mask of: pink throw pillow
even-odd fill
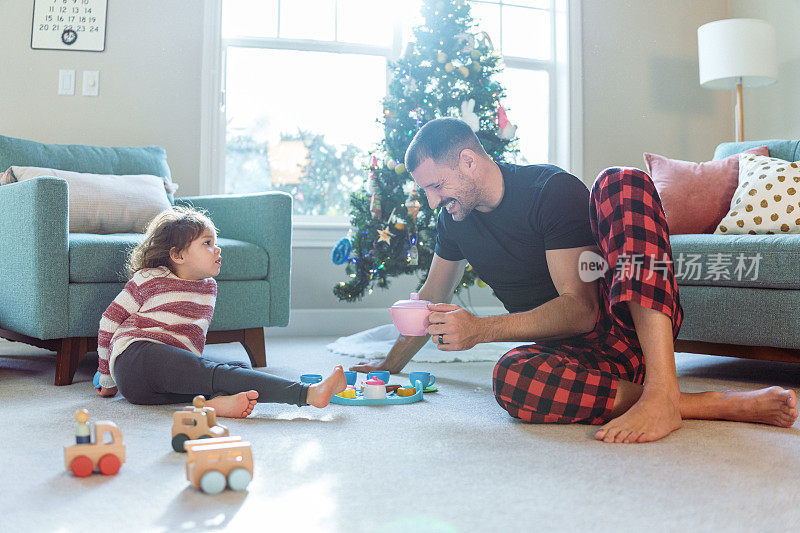
[[[688,234],[713,233],[719,223],[729,213],[731,200],[738,185],[739,158],[737,154],[715,161],[697,163],[671,159],[656,154],[644,153],[644,159],[649,173],[660,196],[671,235]],[[759,146],[743,152],[759,155],[769,155],[767,146]]]

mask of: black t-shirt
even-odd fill
[[[558,296],[547,267],[545,250],[574,248],[595,245],[589,222],[589,190],[578,178],[553,165],[537,165],[525,166],[498,164],[506,187],[499,206],[489,212],[472,211],[463,221],[456,222],[443,208],[438,217],[435,253],[444,259],[455,261],[466,259],[482,280],[490,286],[508,311],[513,313],[530,310]]]

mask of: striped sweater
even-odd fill
[[[100,322],[98,336],[98,346],[100,385],[106,388],[116,387],[116,382],[112,376],[116,357],[131,343],[142,340],[174,346],[201,355],[204,348],[208,327],[213,316],[217,290],[216,281],[212,278],[200,280],[187,280],[177,277],[168,267],[141,269],[135,273],[104,313]]]

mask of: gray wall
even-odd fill
[[[175,181],[181,185],[180,196],[199,192],[200,82],[202,55],[202,1],[159,0],[109,0],[106,51],[102,53],[30,50],[31,2],[0,0],[4,30],[0,35],[3,63],[0,69],[0,133],[48,142],[72,142],[108,145],[158,144],[166,147]],[[702,89],[697,80],[696,27],[713,20],[764,11],[777,25],[779,43],[789,50],[792,34],[786,8],[797,18],[796,2],[778,1],[761,10],[762,2],[738,0],[594,0],[583,2],[583,179],[588,185],[603,168],[613,165],[643,166],[641,152],[650,151],[677,158],[699,161],[710,159],[715,145],[733,137],[732,93]],[[296,248],[293,253],[292,306],[297,311],[333,309],[359,310],[380,309],[407,295],[417,282],[412,278],[396,280],[389,291],[377,291],[358,304],[338,304],[330,288],[345,277],[342,269],[331,264],[329,248]],[[781,109],[797,109],[796,83],[800,74],[797,53],[784,51],[780,84],[746,94],[747,137],[800,137],[797,114],[783,118]],[[56,95],[59,68],[74,68],[79,83],[84,70],[100,70],[100,97],[80,97],[80,82],[73,97]],[[474,290],[473,306],[498,305],[487,288]],[[750,115],[762,109],[758,120]]]
[[[186,0],[108,0],[106,46],[105,52],[89,52],[30,49],[33,0],[0,0],[0,49],[3,53],[0,68],[0,134],[46,142],[109,145],[160,145],[166,149],[173,178],[180,186],[179,195],[193,195],[199,192],[200,102],[200,84],[202,57],[203,14],[202,1]],[[76,89],[74,97],[57,95],[59,69],[75,69]],[[95,97],[82,96],[82,70],[100,70],[99,96]]]
[[[745,139],[766,139],[770,138],[793,139],[800,139],[800,46],[797,42],[796,34],[800,20],[800,3],[796,0],[730,0],[730,18],[758,18],[768,21],[775,27],[778,51],[778,81],[770,86],[744,91],[744,111]]]

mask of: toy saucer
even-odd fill
[[[424,394],[425,393],[429,393],[436,392],[438,391],[438,388],[435,386],[431,385],[423,389]]]

